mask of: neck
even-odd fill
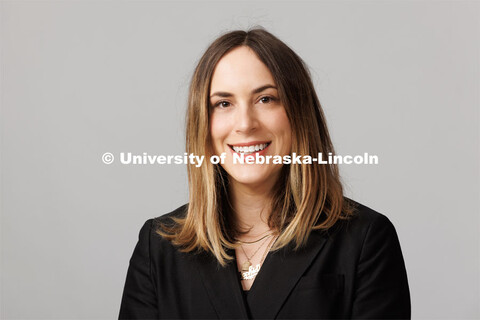
[[[241,231],[245,231],[246,233],[240,234],[237,238],[245,241],[254,240],[270,231],[271,231],[268,225],[268,219],[270,215],[271,207],[271,192],[272,186],[250,186],[238,183],[232,180],[229,189],[230,201],[233,208],[233,216],[236,223],[239,227]]]

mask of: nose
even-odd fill
[[[240,134],[247,134],[252,132],[256,130],[258,126],[258,121],[257,116],[254,109],[250,104],[244,104],[238,108],[237,107],[235,118],[236,127],[236,132]]]

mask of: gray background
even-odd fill
[[[185,98],[192,69],[209,42],[226,30],[262,25],[290,45],[308,63],[339,154],[371,153],[380,156],[379,166],[341,166],[348,195],[388,216],[397,228],[407,265],[414,318],[479,318],[479,67],[480,3],[463,1],[265,2],[145,2],[1,1],[1,317],[7,319],[59,318],[90,319],[117,318],[127,267],[143,221],[166,213],[187,202],[186,169],[181,165],[128,166],[117,163],[105,166],[100,159],[104,152],[120,153],[183,154]]]

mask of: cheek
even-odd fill
[[[284,139],[287,144],[291,143],[291,127],[290,122],[286,113],[285,110],[283,110],[278,112],[269,119],[273,120],[271,122],[273,126],[274,124],[275,130],[283,139]]]
[[[212,138],[212,141],[215,147],[220,147],[224,142],[223,140],[227,137],[229,130],[229,124],[224,117],[220,117],[213,115],[211,115],[210,120],[210,134]]]

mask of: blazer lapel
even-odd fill
[[[235,261],[231,261],[226,267],[221,267],[215,258],[210,254],[201,254],[198,259],[199,263],[199,272],[201,276],[209,298],[212,303],[217,314],[220,319],[248,319],[247,312],[242,294],[242,289],[238,278],[237,269]],[[234,250],[229,250],[228,254],[235,256]]]
[[[290,293],[294,288],[300,278],[313,261],[325,244],[326,238],[319,232],[313,231],[310,236],[306,246],[296,251],[293,250],[293,244],[279,250],[268,254],[256,278],[248,295],[248,302],[251,314],[254,319],[274,319]]]

